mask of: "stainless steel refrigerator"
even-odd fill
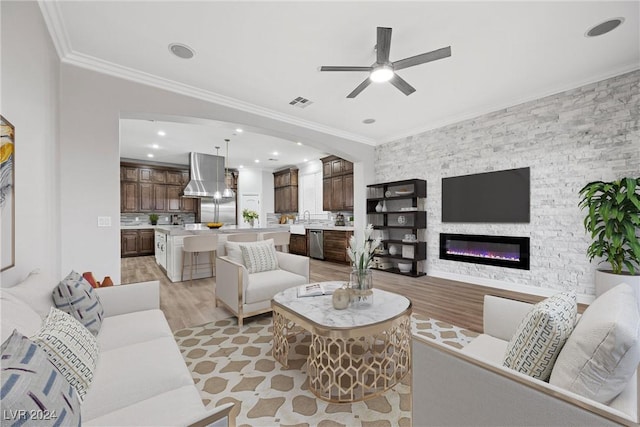
[[[227,199],[222,199],[216,202],[215,202],[213,198],[200,198],[201,208],[201,222],[204,223],[216,221],[215,215],[216,203],[218,204],[219,216],[216,220],[223,223],[226,225],[236,225],[236,203],[235,198]]]

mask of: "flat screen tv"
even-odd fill
[[[530,223],[530,167],[444,178],[442,180],[442,222],[487,223]]]

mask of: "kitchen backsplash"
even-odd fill
[[[332,213],[313,214],[307,215],[307,219],[305,220],[302,215],[298,215],[297,220],[294,220],[295,223],[302,223],[306,222],[327,225],[332,225],[335,223],[335,219],[338,212],[330,212]],[[280,223],[281,214],[271,213],[267,213],[267,226],[276,225]],[[344,216],[345,220],[347,220],[354,214],[351,212],[341,212]]]
[[[143,225],[150,224],[149,213],[121,213],[120,223],[122,226],[137,225]],[[195,213],[182,213],[178,215],[180,224],[186,224],[195,223]],[[159,218],[157,223],[161,225],[171,224],[171,217],[175,213],[164,213],[158,212]]]

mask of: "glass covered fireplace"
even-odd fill
[[[521,269],[530,270],[530,239],[526,237],[494,236],[478,235],[454,234],[440,233],[440,259],[443,259]]]

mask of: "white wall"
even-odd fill
[[[309,161],[298,165],[298,196],[299,216],[302,218],[304,211],[307,210],[312,214],[323,214],[323,187],[322,183],[323,167],[322,160],[309,160]]]
[[[15,234],[16,238],[15,267],[5,270],[0,276],[1,286],[10,286],[23,279],[31,271],[37,268],[57,279],[69,272],[60,270],[60,261],[62,254],[60,246],[59,184],[58,103],[59,61],[36,2],[4,2],[0,3],[1,25],[1,74],[0,113],[15,126]]]
[[[238,210],[238,225],[245,224],[242,215],[242,210],[246,208],[243,206],[241,194],[260,194],[260,199],[259,224],[263,226],[267,224],[266,220],[268,212],[274,213],[274,182],[272,173],[258,168],[245,168],[239,170],[238,183],[238,194],[239,192],[237,212]]]
[[[640,135],[638,131],[638,116],[640,71],[630,73],[488,114],[379,146],[376,150],[376,176],[379,183],[411,178],[427,179],[427,274],[508,288],[526,287],[529,291],[573,289],[582,294],[593,295],[595,263],[588,262],[586,251],[590,241],[582,225],[585,214],[578,207],[580,189],[590,181],[618,179],[625,176],[638,177],[640,169]],[[441,178],[520,167],[531,167],[531,222],[526,224],[457,224],[441,222]],[[531,269],[527,271],[438,259],[439,236],[441,232],[450,233],[526,236],[531,238]]]

